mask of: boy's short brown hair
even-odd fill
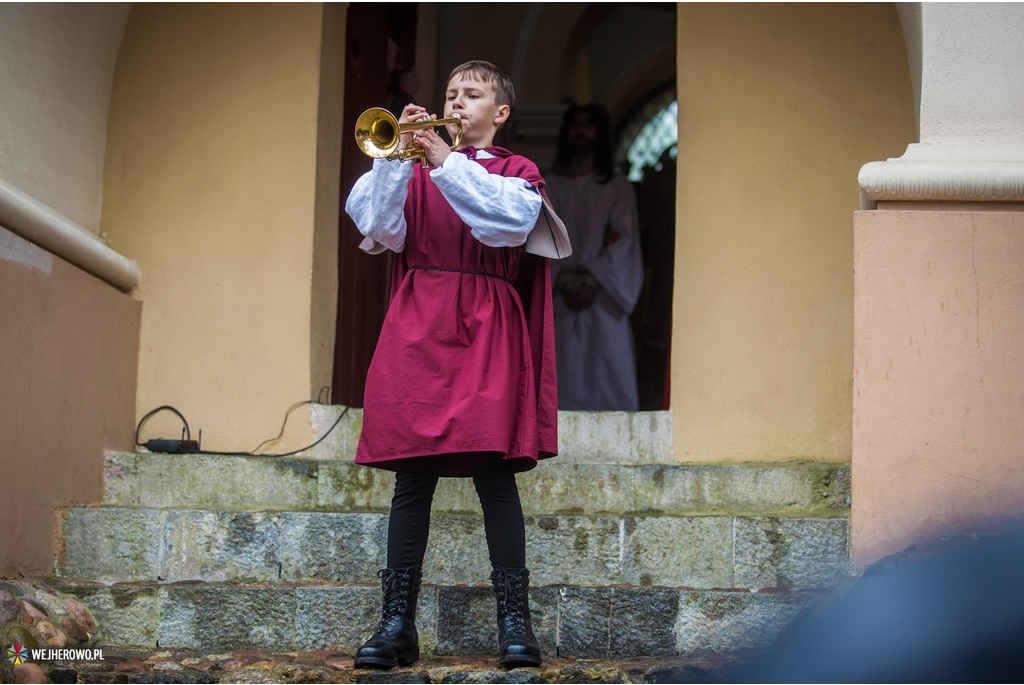
[[[515,97],[514,88],[510,77],[501,69],[492,63],[481,60],[472,60],[454,68],[449,76],[448,83],[456,76],[468,75],[486,82],[490,83],[495,93],[495,100],[498,105],[507,105],[512,108]]]

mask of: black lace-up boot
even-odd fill
[[[381,579],[384,598],[383,616],[373,636],[358,649],[354,662],[355,668],[390,668],[399,664],[408,665],[419,659],[418,635],[415,623],[416,606],[422,575],[421,567],[406,569],[383,569],[377,573]]]
[[[529,571],[525,569],[517,569],[495,568],[490,577],[497,596],[497,619],[499,634],[499,664],[509,666],[537,666],[541,664],[541,654],[539,645],[533,633],[528,598],[528,585]]]

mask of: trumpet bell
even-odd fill
[[[356,122],[355,133],[357,144],[362,152],[372,158],[386,158],[396,152],[400,144],[400,130],[397,118],[388,111],[382,108],[370,108],[360,115]]]
[[[462,135],[462,123],[460,117],[456,114],[449,118],[435,120],[431,119],[416,122],[400,124],[395,116],[384,108],[369,108],[358,117],[355,128],[355,137],[358,146],[363,153],[372,158],[399,159],[403,161],[418,158],[425,160],[425,152],[422,147],[414,143],[400,149],[402,134],[410,131],[456,123],[457,128],[450,149],[454,150],[460,144]]]

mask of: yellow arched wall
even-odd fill
[[[676,460],[687,462],[782,461],[796,459],[843,461],[851,459],[853,283],[852,213],[859,208],[857,172],[865,162],[899,155],[915,137],[913,97],[902,33],[894,4],[681,4],[678,8],[678,77],[680,104],[680,132],[671,402]]]
[[[0,3],[0,178],[91,231],[98,232],[106,127],[114,66],[130,9],[130,3]]]
[[[246,451],[276,433],[286,409],[294,402],[312,397],[320,380],[329,383],[336,285],[332,276],[337,215],[341,88],[341,48],[322,50],[322,38],[344,44],[344,7],[304,4],[139,4],[131,12],[116,69],[110,109],[101,224],[114,248],[139,262],[143,278],[135,294],[143,303],[137,408],[139,415],[161,404],[173,404],[189,418],[193,429],[204,427],[204,448]],[[311,436],[310,422],[292,419],[294,428],[276,448],[299,447]],[[178,437],[178,421],[170,416],[155,419],[143,437]],[[321,84],[321,59],[329,56],[339,78]]]

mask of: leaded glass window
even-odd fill
[[[678,135],[678,105],[674,85],[666,89],[650,100],[633,115],[623,127],[615,157],[621,168],[628,168],[628,179],[635,183],[642,179],[645,167],[660,168],[659,159],[667,149],[672,159],[676,159]]]

